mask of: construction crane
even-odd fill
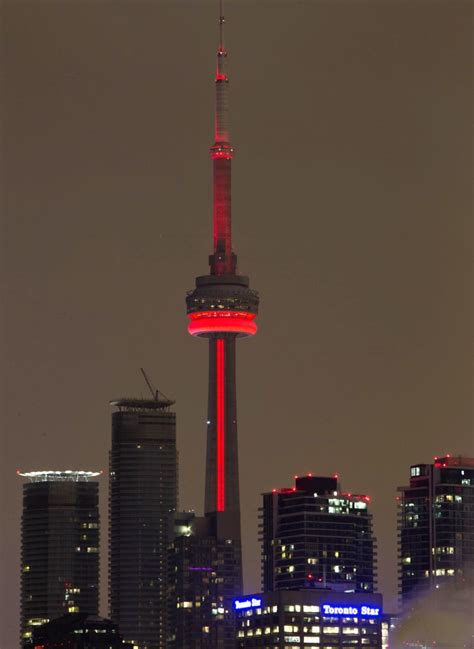
[[[156,401],[160,401],[160,394],[163,400],[171,402],[169,403],[174,403],[172,400],[168,399],[168,397],[158,390],[155,387],[148,376],[144,368],[139,368],[151,393],[152,399]]]

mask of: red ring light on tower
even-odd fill
[[[254,335],[257,331],[257,325],[255,321],[256,314],[248,312],[228,311],[204,311],[202,312],[195,312],[188,314],[189,321],[188,330],[191,335],[201,335],[209,333],[234,333],[242,335]]]

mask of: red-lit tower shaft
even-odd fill
[[[205,514],[219,513],[219,521],[227,521],[225,525],[227,537],[240,540],[240,512],[238,466],[235,349],[235,341],[238,336],[254,335],[257,328],[254,321],[258,308],[258,294],[249,288],[248,278],[237,273],[237,258],[232,249],[231,216],[231,170],[233,151],[230,141],[229,126],[228,78],[225,65],[227,54],[223,40],[223,26],[224,20],[221,9],[220,22],[220,42],[217,52],[217,62],[215,80],[216,97],[215,114],[215,139],[210,150],[213,168],[213,252],[209,258],[210,274],[196,278],[196,288],[188,293],[187,306],[190,334],[209,338],[209,385],[205,504]]]
[[[209,336],[209,383],[208,428],[205,503],[205,512],[222,512],[232,510],[235,517],[240,518],[236,413],[235,366],[235,342],[236,334],[219,332]],[[236,258],[232,250],[231,209],[231,168],[233,152],[230,142],[228,109],[228,77],[226,73],[225,64],[227,54],[222,40],[224,16],[220,15],[220,42],[217,54],[217,61],[215,81],[216,94],[215,117],[215,141],[210,151],[213,164],[213,254],[210,259],[210,271],[213,276],[234,275],[236,271]]]

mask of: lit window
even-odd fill
[[[49,618],[32,618],[27,621],[27,625],[34,626],[39,626],[49,622]]]
[[[323,633],[330,634],[338,634],[340,631],[340,627],[336,626],[330,626],[326,627],[323,627]]]

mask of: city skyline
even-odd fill
[[[260,493],[286,482],[293,473],[341,474],[344,482],[372,496],[376,532],[383,555],[380,568],[382,590],[395,590],[395,490],[409,464],[431,461],[431,455],[471,453],[468,350],[470,309],[465,191],[470,186],[464,134],[469,127],[468,73],[460,65],[468,49],[466,9],[411,8],[409,24],[405,8],[326,6],[274,6],[270,31],[263,8],[230,3],[234,128],[239,154],[235,164],[238,244],[243,271],[249,270],[264,299],[259,338],[251,345],[241,345],[239,403],[242,504],[247,593],[258,590],[256,507]],[[108,7],[35,7],[25,4],[7,9],[8,132],[6,154],[8,238],[6,388],[2,413],[7,434],[2,475],[12,504],[6,510],[6,581],[13,596],[18,583],[18,486],[15,469],[105,467],[109,441],[108,400],[121,392],[144,394],[137,369],[144,364],[158,386],[177,400],[178,444],[181,458],[181,503],[202,512],[202,469],[204,465],[205,383],[200,375],[202,350],[181,332],[183,291],[203,261],[202,252],[210,240],[207,147],[212,83],[205,84],[213,52],[206,51],[214,3],[185,7],[122,7],[112,17]],[[165,51],[174,51],[176,68],[193,71],[179,79],[162,64]],[[172,49],[172,34],[186,34],[184,52]],[[185,125],[169,134],[164,122]],[[14,603],[3,608],[16,620]],[[427,31],[432,36],[420,46],[418,38]],[[11,622],[6,630],[9,638],[17,638]],[[28,41],[22,35],[26,24],[32,29]],[[167,96],[176,93],[172,111]],[[123,78],[134,92],[124,92]],[[193,33],[198,20],[202,34]]]

